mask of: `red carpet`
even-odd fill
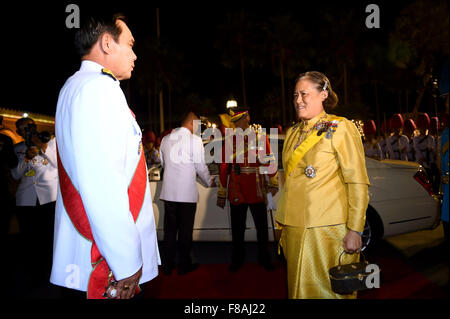
[[[268,272],[256,263],[247,263],[235,273],[228,272],[229,264],[206,264],[202,265],[195,271],[186,275],[180,276],[175,271],[169,276],[165,276],[161,271],[159,276],[144,287],[144,293],[146,298],[164,299],[283,299],[287,298],[286,276],[284,267],[279,263],[274,271]]]
[[[433,283],[420,273],[416,271],[405,263],[397,259],[391,258],[377,258],[377,260],[371,260],[380,266],[381,270],[381,284],[379,289],[372,289],[360,292],[358,297],[361,299],[442,299],[448,299],[448,291],[447,293],[437,285]]]
[[[255,263],[246,263],[236,274],[228,271],[228,264],[202,264],[196,271],[180,277],[175,270],[170,276],[166,276],[161,272],[159,276],[143,287],[145,298],[156,299],[287,299],[286,269],[283,263],[277,263],[274,272],[268,272]],[[359,292],[359,299],[436,299],[447,298],[449,294],[401,261],[391,258],[372,260],[380,266],[382,271],[380,288]]]

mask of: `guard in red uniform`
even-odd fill
[[[250,209],[256,227],[258,246],[258,262],[268,271],[273,270],[268,247],[268,222],[266,200],[278,192],[278,179],[276,165],[267,136],[250,126],[250,116],[247,110],[241,110],[231,114],[231,121],[236,127],[232,135],[226,135],[223,154],[223,160],[220,166],[220,180],[217,203],[218,206],[224,208],[227,197],[230,203],[231,224],[232,230],[232,260],[230,271],[235,272],[241,267],[245,259],[244,237],[246,228],[247,210]]]

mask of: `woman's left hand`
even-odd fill
[[[346,253],[351,254],[360,252],[362,247],[362,240],[360,234],[352,230],[349,230],[343,240],[343,247]]]

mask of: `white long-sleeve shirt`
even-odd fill
[[[10,171],[13,178],[20,181],[16,194],[16,206],[36,206],[36,201],[38,198],[40,205],[55,201],[57,196],[58,180],[57,164],[56,145],[56,141],[53,137],[47,144],[45,151],[40,151],[39,154],[29,161],[25,161],[25,156],[27,148],[24,142],[20,143],[15,146],[15,151],[18,158],[18,166]]]
[[[102,73],[102,66],[92,61],[83,61],[80,70],[67,80],[59,95],[55,121],[57,145],[61,163],[82,201],[96,245],[112,271],[116,280],[127,278],[134,274],[142,267],[141,283],[147,282],[157,276],[160,262],[150,188],[147,180],[144,200],[136,223],[130,211],[128,188],[135,172],[142,151],[141,138],[141,131],[129,108],[118,81],[107,75]],[[91,242],[80,234],[71,222],[59,189],[56,207],[53,264],[51,278],[53,284],[79,290],[86,291],[93,267],[91,263]]]
[[[365,154],[365,155],[369,157],[374,158],[381,160],[384,159],[383,153],[381,149],[380,144],[378,143],[373,144],[371,141],[367,141],[363,143]]]
[[[436,162],[436,144],[434,139],[430,134],[425,136],[415,136],[413,140],[414,152],[416,161],[426,168],[430,168],[431,164]]]
[[[164,137],[161,143],[160,152],[161,162],[164,168],[162,191],[159,199],[176,202],[197,203],[199,195],[196,177],[198,175],[206,185],[212,185],[212,180],[207,166],[205,163],[204,149],[202,141],[200,137],[193,134],[186,128],[181,127],[174,130],[171,134]]]

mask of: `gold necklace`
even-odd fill
[[[308,124],[305,124],[304,120],[300,125],[300,134],[298,142],[295,147],[294,149],[301,145],[301,144],[311,132],[315,129],[316,129],[317,125],[320,123],[326,118],[327,114],[325,113],[311,128],[306,131],[303,131],[304,127]]]

